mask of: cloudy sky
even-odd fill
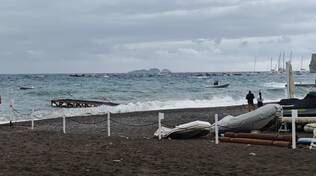
[[[277,62],[280,52],[284,53],[289,60],[292,51],[292,61],[294,69],[299,69],[302,63],[306,69],[310,60],[311,53],[316,52],[316,0],[299,1],[295,0],[155,0],[31,0],[24,1],[18,0],[0,0],[0,73],[61,73],[84,72],[126,72],[131,70],[154,67],[161,68],[167,68],[173,71],[253,71],[256,59],[256,70],[270,70],[270,58],[273,57],[273,67]]]

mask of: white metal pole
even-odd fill
[[[219,143],[218,136],[218,114],[215,114],[215,144],[218,144]]]
[[[64,112],[63,117],[63,133],[66,134],[66,117]]]
[[[158,116],[158,126],[159,136],[159,140],[161,140],[162,136],[161,138],[162,134],[161,121],[163,118],[164,120],[164,113],[159,113]]]
[[[31,122],[31,128],[33,131],[34,127],[34,109],[33,107],[31,115],[32,121],[31,120],[32,124]]]
[[[108,112],[107,117],[107,128],[108,136],[112,135],[111,134],[110,129],[110,112]]]
[[[296,110],[292,110],[292,149],[296,149],[296,128],[295,121],[298,115],[298,111]]]

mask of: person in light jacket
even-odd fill
[[[263,106],[263,100],[261,91],[259,91],[259,95],[257,99],[257,106],[258,108],[262,106]]]

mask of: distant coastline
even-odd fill
[[[163,69],[161,70],[157,68],[151,68],[147,70],[146,69],[136,70],[135,70],[128,72],[128,74],[137,75],[165,75],[173,73],[171,71],[167,69]]]

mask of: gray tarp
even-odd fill
[[[186,138],[197,137],[205,135],[209,133],[211,125],[209,122],[201,121],[195,121],[179,125],[174,128],[172,128],[162,127],[161,132],[162,139],[163,138],[169,138],[167,137],[176,138]],[[159,136],[159,128],[154,134],[155,138]]]
[[[280,105],[276,104],[267,104],[255,110],[238,116],[230,116],[230,115],[225,117],[219,121],[218,122],[219,131],[221,132],[230,131],[243,131],[260,130],[264,127],[272,120],[276,118],[281,117],[282,113],[282,108]],[[215,124],[213,124],[211,128],[211,132],[215,132]]]

